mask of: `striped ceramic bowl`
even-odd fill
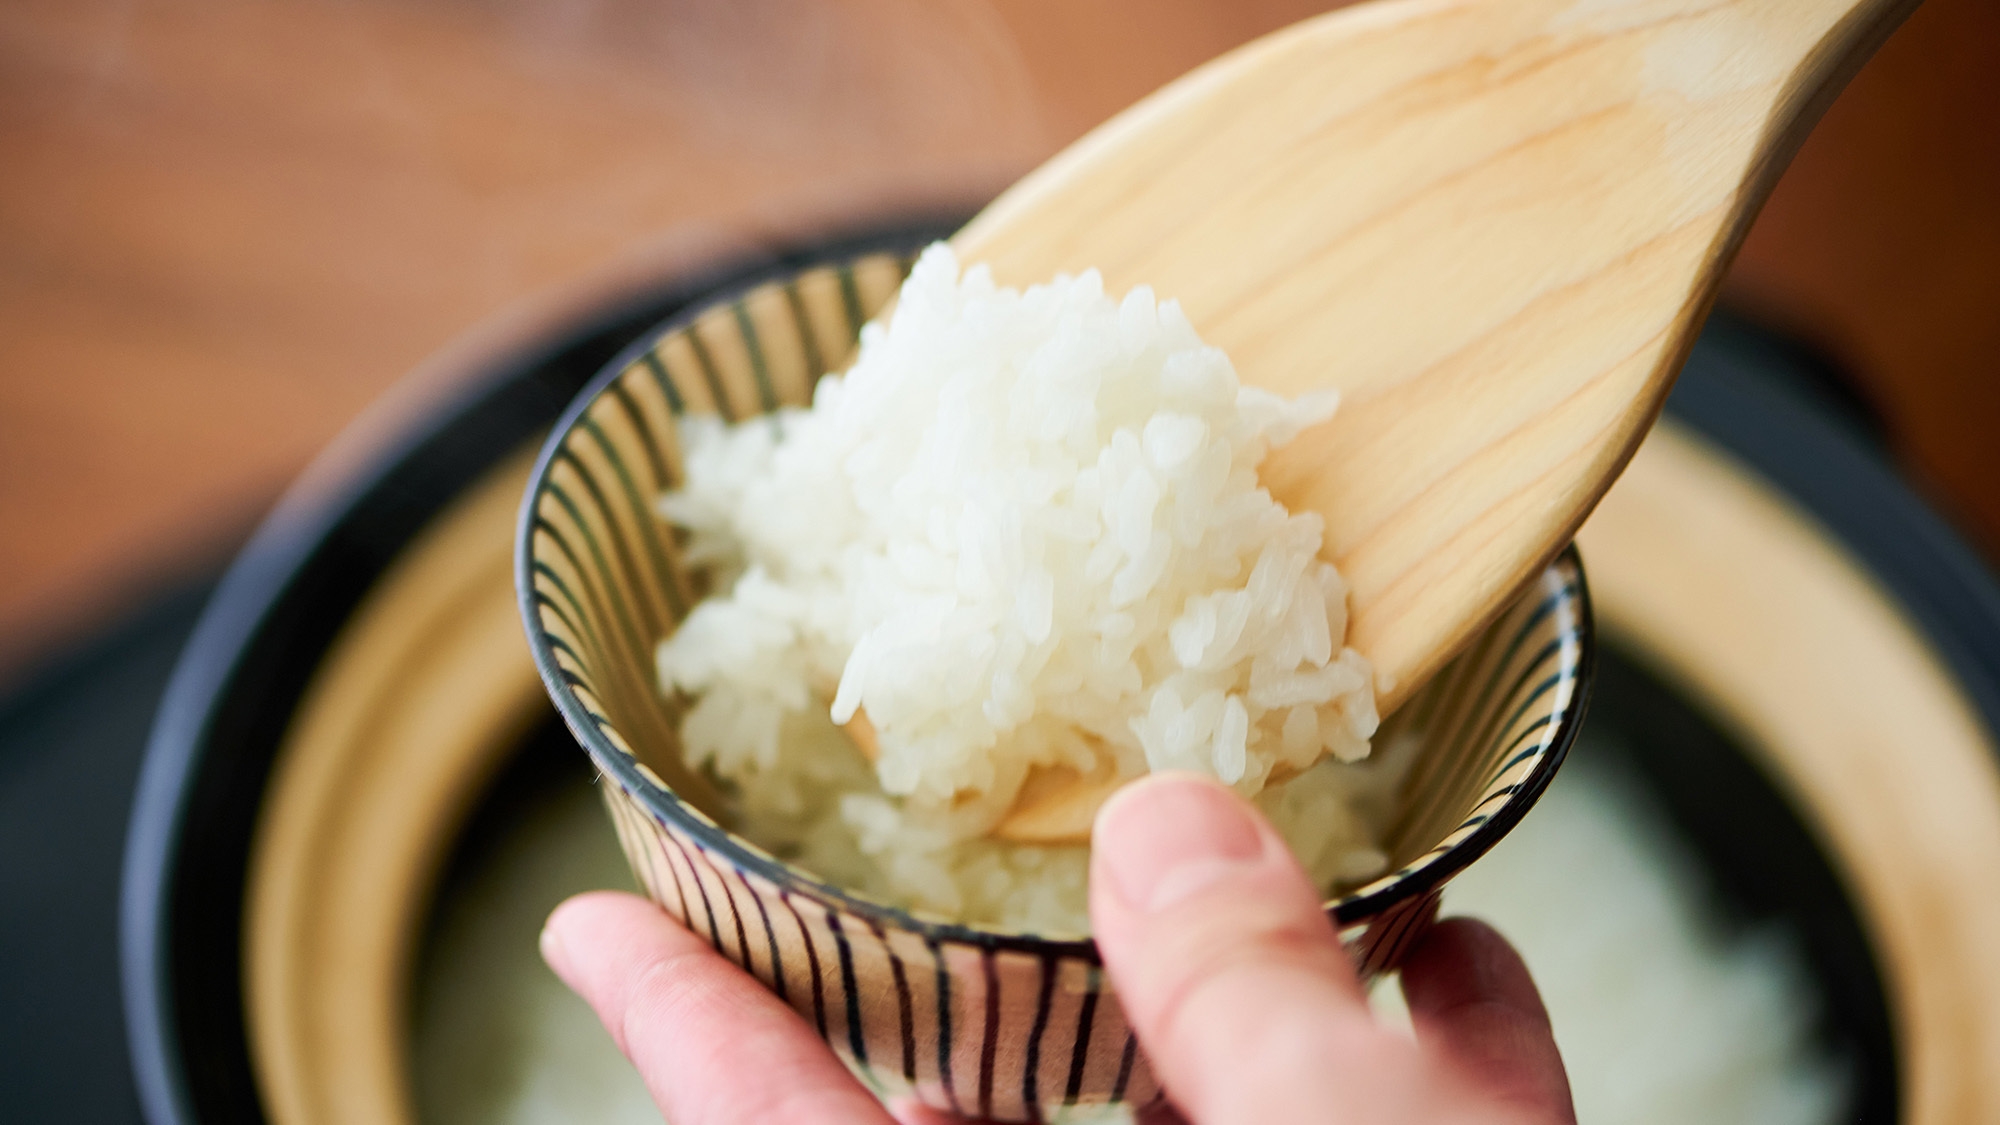
[[[921,918],[830,885],[729,832],[714,790],[679,762],[672,706],[655,687],[653,649],[687,612],[695,589],[668,529],[654,515],[654,499],[679,480],[676,416],[710,411],[735,420],[806,402],[815,379],[849,353],[862,322],[894,293],[912,260],[901,252],[837,258],[734,293],[670,323],[613,364],[578,399],[547,442],[525,501],[519,531],[516,585],[538,668],[565,721],[609,782],[601,787],[637,878],[654,900],[789,1002],[879,1094],[912,1094],[946,1111],[1002,1120],[1058,1120],[1113,1103],[1148,1104],[1161,1090],[1134,1041],[1092,943]],[[1578,730],[1587,693],[1592,643],[1588,599],[1574,550],[1555,560],[1516,603],[1396,718],[1425,732],[1386,845],[1397,869],[1326,904],[1365,973],[1390,968],[1435,913],[1440,885],[1504,834],[1539,796]]]

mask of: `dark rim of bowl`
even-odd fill
[[[1514,828],[1543,795],[1581,732],[1595,688],[1598,652],[1597,633],[1587,579],[1577,548],[1572,543],[1560,553],[1574,564],[1579,658],[1575,674],[1575,690],[1562,722],[1535,769],[1521,781],[1502,808],[1458,844],[1425,867],[1381,890],[1338,899],[1328,908],[1341,925],[1373,915],[1406,898],[1435,889],[1485,853]],[[1546,571],[1546,566],[1535,575],[1537,582]]]
[[[572,432],[599,398],[662,339],[685,328],[712,309],[734,301],[756,287],[854,255],[831,249],[804,262],[791,262],[757,273],[675,313],[634,341],[597,373],[562,413],[538,455],[517,519],[514,562],[517,602],[538,674],[567,726],[603,772],[645,802],[651,815],[671,822],[740,867],[787,891],[936,940],[998,950],[1061,954],[1097,961],[1097,947],[1091,937],[1047,937],[1017,930],[927,918],[843,888],[793,866],[718,825],[670,790],[647,778],[634,759],[606,739],[595,716],[576,695],[541,624],[533,576],[533,545],[538,506],[552,467]],[[1520,820],[1546,789],[1580,730],[1589,699],[1595,659],[1595,628],[1582,566],[1573,543],[1558,553],[1575,563],[1580,658],[1574,670],[1575,688],[1548,749],[1497,812],[1454,845],[1419,868],[1376,889],[1327,901],[1326,912],[1342,927],[1368,920],[1390,907],[1434,889],[1487,851]],[[1548,564],[1542,565],[1530,581],[1539,582]]]

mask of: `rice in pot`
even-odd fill
[[[1332,394],[1289,400],[1240,384],[1226,355],[1203,344],[1177,305],[1140,288],[1114,301],[1094,271],[1020,291],[996,286],[983,266],[964,271],[941,243],[921,255],[887,323],[867,326],[854,367],[820,381],[811,406],[728,426],[705,416],[681,420],[686,484],[660,503],[715,589],[658,648],[661,685],[692,700],[680,730],[686,755],[737,794],[743,834],[818,875],[873,897],[955,920],[1066,933],[1085,933],[1085,847],[1000,842],[987,836],[1037,771],[1062,768],[1129,778],[1160,768],[1208,773],[1259,801],[1322,884],[1361,881],[1386,867],[1371,822],[1390,771],[1361,767],[1377,725],[1369,665],[1345,646],[1346,585],[1321,557],[1322,519],[1288,512],[1257,483],[1265,453],[1333,413]],[[881,754],[872,767],[839,726],[861,716],[876,730]]]

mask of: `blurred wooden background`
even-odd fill
[[[164,577],[214,560],[303,465],[384,392],[469,331],[491,348],[559,310],[748,248],[902,211],[970,207],[1105,116],[1205,58],[1324,6],[1277,0],[564,0],[11,0],[0,8],[0,676],[130,605]],[[1726,299],[1826,351],[1850,370],[1926,488],[1993,558],[2000,551],[2000,225],[2000,5],[1990,0],[1928,0],[1834,107],[1780,186],[1746,246]],[[449,361],[431,363],[394,412],[451,374]]]

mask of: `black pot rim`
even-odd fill
[[[188,861],[229,864],[247,859],[247,839],[190,857],[186,820],[199,781],[219,771],[260,768],[235,759],[272,754],[276,742],[225,738],[217,729],[230,701],[249,692],[247,669],[274,631],[295,626],[280,612],[289,604],[318,599],[314,627],[329,633],[384,565],[399,534],[370,527],[387,519],[401,529],[433,514],[464,484],[544,426],[598,367],[595,361],[547,403],[521,391],[553,355],[628,318],[619,340],[628,340],[666,311],[744,280],[845,248],[903,248],[955,230],[962,216],[942,214],[936,221],[898,220],[825,242],[780,246],[665,285],[462,383],[460,393],[399,428],[364,465],[301,481],[267,519],[218,587],[185,649],[158,712],[132,808],[122,883],[120,957],[129,1047],[144,1112],[152,1125],[219,1125],[262,1120],[245,1054],[228,1043],[182,1044],[181,1020],[186,1008],[207,1004],[241,1025],[240,995],[183,989],[186,959],[227,955],[222,945],[193,949],[175,929]],[[1774,383],[1767,370],[1729,371],[1737,357],[1709,354],[1698,371],[1691,363],[1666,410],[1785,493],[1858,558],[1919,627],[1992,731],[2000,731],[2000,590],[1982,562],[1836,409]],[[368,558],[338,557],[329,542],[359,531],[383,540]],[[233,942],[241,898],[214,904],[228,915],[210,920],[213,932]],[[331,568],[350,570],[349,581],[332,592],[317,584]],[[216,1086],[248,1091],[209,1113]],[[308,641],[295,639],[285,658],[313,662]],[[286,709],[297,699],[277,693],[261,701],[269,709]],[[1709,332],[1731,331],[1727,316],[1717,315]],[[443,483],[424,487],[427,472]]]

